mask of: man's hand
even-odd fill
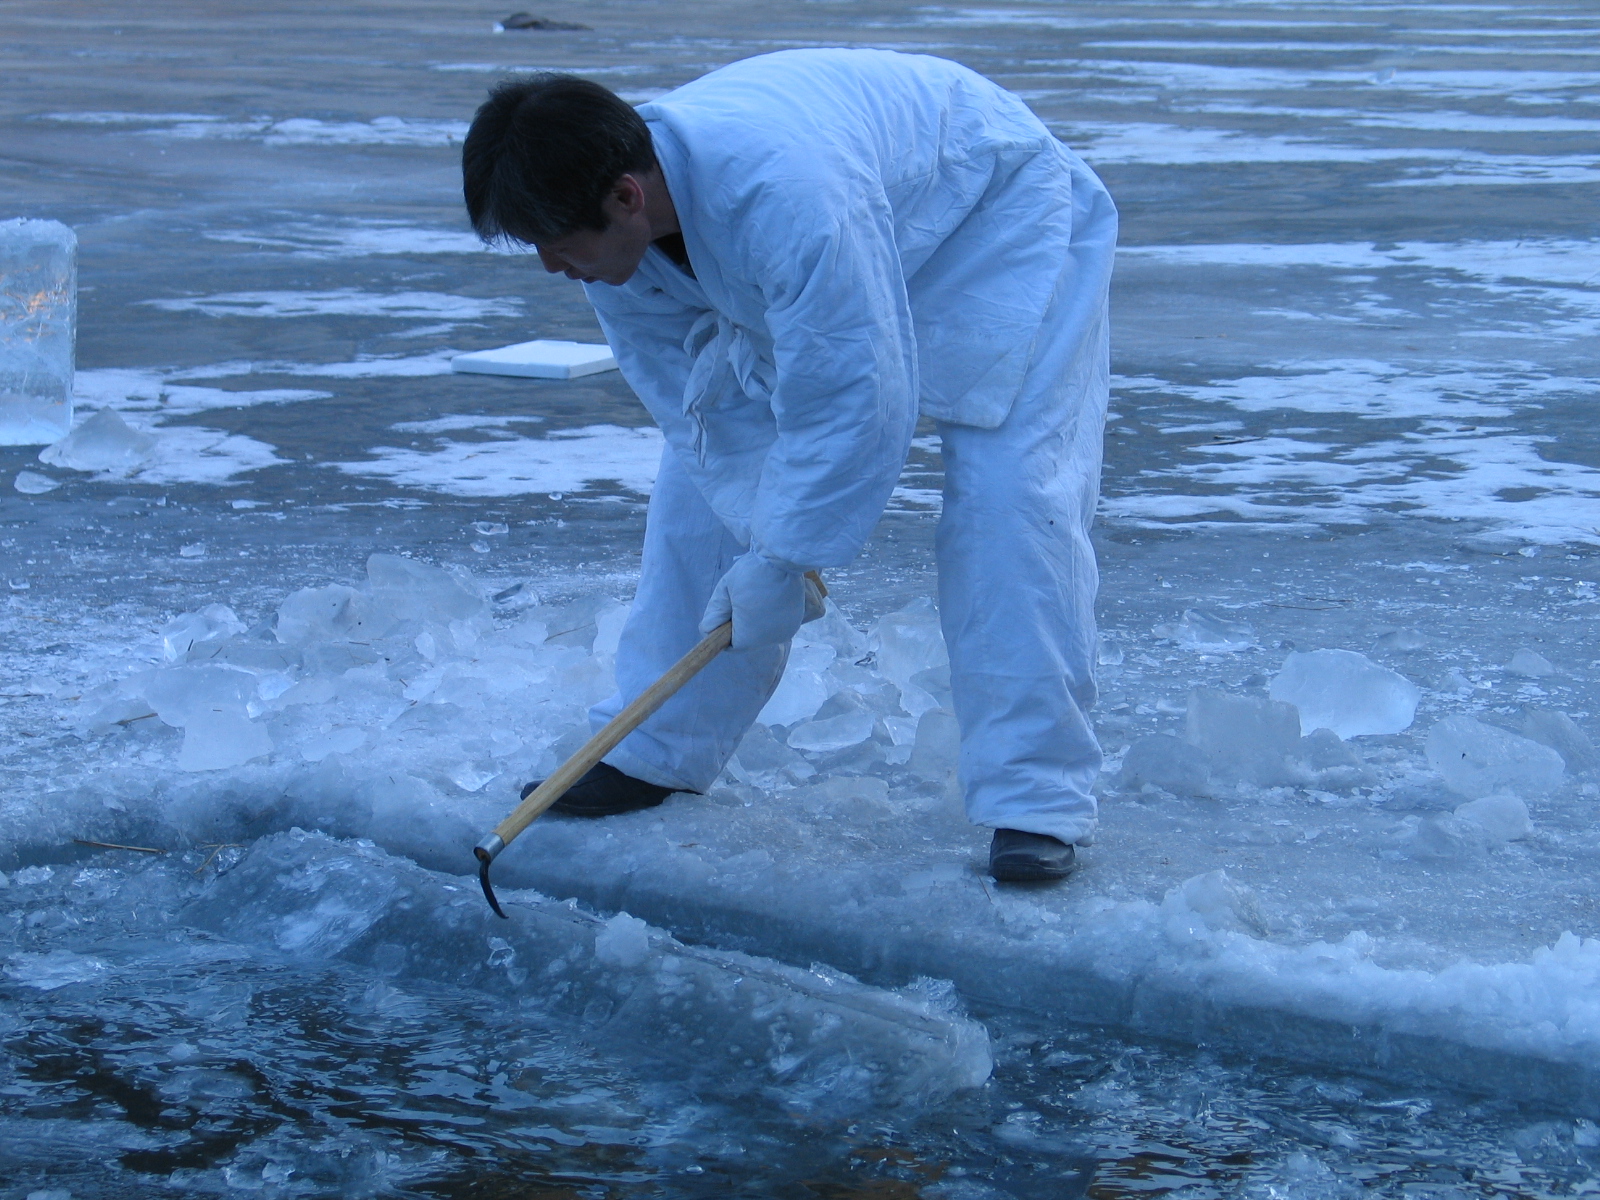
[[[822,616],[820,594],[801,572],[776,564],[753,549],[737,559],[715,588],[700,625],[701,633],[708,633],[731,618],[733,624],[731,649],[744,649],[789,641],[804,622]]]

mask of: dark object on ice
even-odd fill
[[[1071,873],[1075,865],[1075,848],[1071,845],[1051,836],[1009,829],[996,829],[992,840],[990,858],[990,873],[996,880],[1004,882],[1036,882],[1062,879]]]
[[[559,799],[550,805],[548,811],[559,814],[580,817],[595,818],[622,814],[658,806],[674,789],[652,784],[627,775],[609,764],[602,762],[595,765]],[[526,799],[543,781],[536,781],[524,786],[521,798]]]
[[[554,31],[583,31],[592,27],[577,23],[558,21],[532,15],[526,12],[516,12],[496,24],[496,31],[525,30]]]
[[[565,796],[567,792],[585,781],[604,757],[732,642],[732,622],[725,622],[709,634],[587,742],[547,779],[523,790],[521,804],[473,848],[479,863],[479,879],[487,900],[498,916],[506,917],[493,892],[488,872],[493,861],[534,819]],[[670,789],[660,789],[663,799]],[[642,787],[654,786],[630,780]]]

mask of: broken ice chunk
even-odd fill
[[[488,620],[488,604],[478,587],[465,572],[451,571],[392,554],[374,554],[368,558],[367,569],[373,606],[396,620],[440,625],[449,628],[454,621]]]
[[[1343,791],[1375,784],[1376,778],[1348,744],[1329,728],[1318,728],[1302,738],[1294,760],[1305,772],[1299,782],[1306,786],[1326,791]]]
[[[226,708],[201,712],[192,716],[184,727],[184,740],[176,762],[180,770],[191,771],[215,770],[233,767],[270,753],[273,747],[269,733],[264,726],[250,720],[245,713]]]
[[[1123,648],[1119,642],[1108,638],[1103,633],[1097,635],[1096,646],[1096,657],[1097,665],[1104,666],[1116,666],[1123,664],[1125,656]]]
[[[143,682],[143,694],[165,724],[183,728],[206,713],[227,709],[243,714],[247,701],[256,694],[256,678],[252,673],[231,666],[214,664],[188,664],[152,671]]]
[[[1124,791],[1139,791],[1147,784],[1181,795],[1208,796],[1211,784],[1211,768],[1208,754],[1199,747],[1171,735],[1157,734],[1139,738],[1128,747],[1117,782],[1118,789]]]
[[[319,588],[304,588],[291,593],[282,603],[277,612],[276,635],[282,643],[303,646],[318,642],[338,641],[359,636],[364,630],[368,606],[367,598],[350,586],[334,584]]]
[[[1230,653],[1249,649],[1257,644],[1253,628],[1245,622],[1233,621],[1202,609],[1191,608],[1185,610],[1176,622],[1158,624],[1152,630],[1156,636],[1174,642],[1181,647],[1204,653]]]
[[[1504,843],[1528,837],[1534,830],[1527,805],[1520,797],[1506,793],[1495,793],[1460,805],[1453,811],[1456,817],[1473,822],[1483,829],[1494,843]]]
[[[1528,797],[1544,796],[1560,785],[1565,771],[1562,757],[1550,747],[1465,716],[1453,715],[1440,720],[1429,732],[1426,744],[1427,759],[1451,790],[1473,799],[1504,790]]]
[[[948,656],[940,628],[938,615],[930,598],[920,598],[898,611],[884,615],[874,624],[868,640],[876,656],[877,670],[903,690],[911,685],[912,677],[931,668],[948,665]]]
[[[1189,695],[1186,716],[1186,740],[1207,752],[1214,772],[1219,778],[1266,787],[1297,782],[1297,773],[1288,762],[1300,748],[1300,718],[1294,706],[1285,702],[1234,695],[1210,688],[1195,688]]]
[[[183,659],[196,644],[217,641],[245,631],[245,626],[229,606],[214,603],[205,606],[198,611],[184,613],[167,623],[160,631],[164,658],[170,663]]]
[[[102,960],[77,954],[62,948],[43,953],[21,953],[13,955],[6,962],[5,975],[20,984],[44,991],[50,991],[73,984],[91,981],[110,970],[110,965]]]
[[[775,738],[768,726],[758,722],[746,734],[729,766],[730,774],[741,781],[765,789],[798,783],[814,775],[816,770],[796,751]]]
[[[880,818],[891,815],[892,811],[887,804],[888,788],[884,780],[871,776],[850,776],[830,775],[796,792],[795,796],[802,808],[814,815]]]
[[[795,749],[818,754],[830,753],[860,744],[872,736],[878,717],[872,712],[862,708],[831,717],[804,722],[789,733],[788,744]]]
[[[1418,630],[1407,628],[1399,628],[1386,631],[1378,636],[1374,644],[1376,649],[1389,652],[1404,653],[1425,649],[1432,644],[1432,639]]]
[[[86,420],[70,433],[41,451],[38,458],[46,464],[79,471],[102,472],[115,477],[125,477],[147,463],[156,450],[156,439],[149,434],[132,428],[112,409],[102,409]]]
[[[53,220],[15,219],[0,222],[0,445],[43,445],[64,437],[71,429],[76,311],[76,236],[70,228]]]
[[[1264,938],[1269,930],[1254,892],[1219,869],[1190,878],[1168,892],[1160,905],[1167,934],[1176,939],[1208,940],[1217,933],[1240,932]]]
[[[1600,760],[1593,743],[1584,731],[1565,713],[1535,708],[1528,708],[1524,712],[1518,731],[1525,737],[1555,749],[1561,756],[1568,770],[1578,774],[1594,768]]]
[[[1299,712],[1302,732],[1308,734],[1317,729],[1330,729],[1342,739],[1354,736],[1397,733],[1411,726],[1421,694],[1418,688],[1402,676],[1369,660],[1365,655],[1345,650],[1327,649],[1290,654],[1269,687],[1270,698],[1293,704]]]
[[[1447,812],[1423,817],[1401,841],[1401,850],[1412,857],[1420,859],[1449,860],[1483,855],[1491,843],[1488,832],[1474,821]]]
[[[918,720],[913,748],[906,767],[910,773],[930,782],[949,783],[958,767],[960,744],[959,727],[954,713],[946,709],[936,708],[924,712]]]
[[[792,643],[796,648],[807,645],[825,645],[831,648],[841,661],[853,663],[862,658],[868,651],[868,640],[866,635],[849,623],[845,616],[831,600],[824,600],[824,617],[803,625]]]
[[[1516,651],[1509,662],[1506,669],[1512,674],[1528,678],[1543,678],[1556,673],[1556,669],[1547,658],[1530,648],[1524,647]]]
[[[51,491],[60,486],[61,482],[41,473],[25,470],[18,472],[13,481],[14,490],[25,495],[40,495]]]
[[[809,719],[834,692],[823,672],[835,659],[835,648],[826,644],[796,645],[792,647],[785,672],[777,688],[759,714],[758,721],[766,725],[789,725]]]
[[[594,958],[603,964],[633,970],[644,964],[651,952],[650,929],[646,922],[625,912],[619,912],[605,922],[596,935],[594,941]]]

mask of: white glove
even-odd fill
[[[823,616],[820,591],[801,572],[776,564],[753,549],[738,558],[717,584],[700,624],[700,631],[707,634],[731,618],[733,623],[731,648],[742,649],[790,641],[802,623]]]

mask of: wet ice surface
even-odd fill
[[[1163,972],[1211,995],[1280,978],[1275,1004],[1325,1016],[1373,1004],[1463,1035],[1591,1056],[1595,986],[1594,678],[1595,378],[1593,13],[1580,6],[1236,7],[767,5],[753,11],[548,10],[595,31],[492,35],[491,21],[404,3],[376,16],[330,10],[277,26],[181,4],[152,17],[59,3],[8,8],[5,177],[19,215],[63,219],[80,235],[79,439],[42,462],[31,449],[0,454],[0,721],[5,769],[5,1187],[92,1195],[261,1189],[264,1194],[464,1194],[473,1183],[594,1195],[877,1192],[958,1197],[1071,1195],[1095,1159],[1097,1192],[1338,1196],[1363,1183],[1399,1196],[1580,1191],[1600,1136],[1582,1120],[1130,1043],[982,1005],[998,1058],[992,1083],[917,1114],[826,1115],[805,1085],[738,1065],[718,1089],[687,1065],[617,1049],[575,1014],[450,974],[468,949],[431,927],[414,962],[279,945],[268,914],[227,926],[198,900],[292,845],[294,826],[379,840],[395,860],[338,840],[316,852],[365,865],[375,909],[419,867],[460,873],[467,848],[567,748],[607,668],[591,644],[631,595],[656,442],[617,376],[557,384],[449,376],[451,354],[537,338],[599,340],[577,291],[473,242],[459,214],[452,139],[496,72],[515,67],[575,68],[642,99],[745,53],[810,43],[889,45],[956,56],[1019,91],[1107,177],[1124,215],[1102,549],[1104,825],[1077,881],[1055,894],[992,889],[980,879],[983,841],[948,804],[948,718],[934,644],[867,633],[925,627],[939,458],[924,430],[889,517],[862,562],[829,580],[850,624],[796,649],[793,673],[716,793],[598,829],[541,821],[500,862],[505,887],[592,860],[626,866],[640,902],[685,879],[730,910],[816,911],[836,959],[861,952],[844,931],[954,928],[1009,954],[1101,929],[1093,966]],[[479,608],[361,638],[281,637],[284,601],[300,588],[367,588],[373,552],[472,570]],[[688,912],[672,931],[809,966],[812,947],[705,925]],[[576,604],[603,618],[575,644],[550,622]],[[211,670],[209,708],[158,682]],[[73,837],[158,846],[169,858],[72,846]],[[473,970],[520,970],[482,935]],[[863,985],[894,996],[912,977],[885,967]]]

